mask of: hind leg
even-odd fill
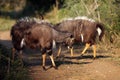
[[[46,70],[45,66],[46,54],[45,52],[43,55],[42,53],[42,66],[44,70]]]
[[[92,45],[93,49],[93,57],[95,60],[96,56],[96,45],[94,45],[96,44]]]
[[[86,43],[85,47],[82,52],[81,57],[85,52],[90,46],[90,43]]]

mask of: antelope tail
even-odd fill
[[[98,25],[96,25],[99,38],[100,42],[101,41],[104,34],[104,28],[103,24],[99,23],[96,24]]]

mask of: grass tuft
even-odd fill
[[[16,21],[8,18],[0,18],[0,31],[10,30],[12,26],[15,22]]]

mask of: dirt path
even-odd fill
[[[34,80],[120,80],[120,65],[118,65],[112,62],[108,59],[107,60],[105,59],[97,59],[93,61],[94,60],[88,59],[87,60],[83,58],[83,59],[78,60],[74,59],[70,60],[66,59],[62,61],[61,65],[60,65],[58,70],[56,70],[53,68],[48,69],[50,70],[44,71],[41,66],[37,65],[38,66],[31,66],[30,69],[31,75]],[[58,62],[57,60],[56,63]]]
[[[4,45],[8,48],[11,48],[12,46],[11,42],[10,31],[3,31],[5,32],[1,31],[0,32],[0,43]]]
[[[74,56],[75,57],[71,58],[69,52],[67,50],[62,52],[62,55],[65,55],[63,56],[57,60],[55,60],[56,63],[58,67],[58,70],[56,70],[53,68],[51,68],[46,71],[43,70],[41,66],[41,56],[38,51],[37,53],[35,50],[36,53],[27,50],[27,52],[30,54],[26,54],[26,58],[25,60],[28,65],[29,63],[29,70],[30,74],[29,76],[34,80],[120,80],[120,65],[115,61],[111,59],[114,57],[110,55],[112,54],[106,53],[99,53],[97,54],[97,58],[98,59],[94,60],[91,58],[92,54],[85,54],[85,56],[81,57],[79,55],[80,51],[76,51]],[[9,31],[4,31],[6,32],[0,32],[0,43],[1,43],[6,46],[6,47],[11,48],[12,45],[11,44],[9,33]],[[48,69],[51,63],[49,57],[48,56],[46,63]],[[119,56],[116,57],[120,57],[120,54]],[[120,52],[116,52],[118,53]]]

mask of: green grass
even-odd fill
[[[9,19],[5,18],[0,18],[0,31],[10,30],[12,26],[15,22],[16,21],[11,19],[7,18]]]

